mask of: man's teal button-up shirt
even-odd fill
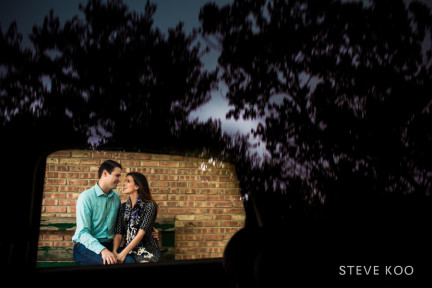
[[[118,210],[121,203],[119,194],[113,190],[107,195],[101,189],[97,183],[95,186],[81,193],[78,199],[76,209],[76,230],[72,239],[73,243],[78,242],[82,244],[88,249],[98,254],[105,248],[105,247],[99,243],[112,240],[114,236],[114,231]]]

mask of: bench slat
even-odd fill
[[[67,231],[74,231],[76,228],[76,222],[75,218],[71,217],[41,217],[40,228],[40,230],[46,230]]]

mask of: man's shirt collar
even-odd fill
[[[96,183],[95,188],[95,190],[97,197],[104,195],[106,195],[103,191],[98,184],[99,183]],[[114,194],[114,192],[113,194],[114,190],[111,190],[109,194],[106,196],[110,197]]]

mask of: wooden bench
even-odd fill
[[[37,254],[37,267],[41,268],[45,267],[62,266],[71,266],[75,265],[73,257],[73,247],[63,247],[39,246]],[[153,226],[159,231],[159,244],[162,255],[161,261],[171,261],[175,259],[175,218],[157,218]],[[73,217],[41,217],[40,230],[43,231],[75,231],[76,227],[76,219]]]

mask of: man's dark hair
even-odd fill
[[[114,167],[119,167],[121,170],[122,168],[121,164],[118,163],[112,160],[108,160],[104,162],[100,165],[98,172],[98,178],[100,179],[104,170],[105,170],[110,174],[116,168]]]

